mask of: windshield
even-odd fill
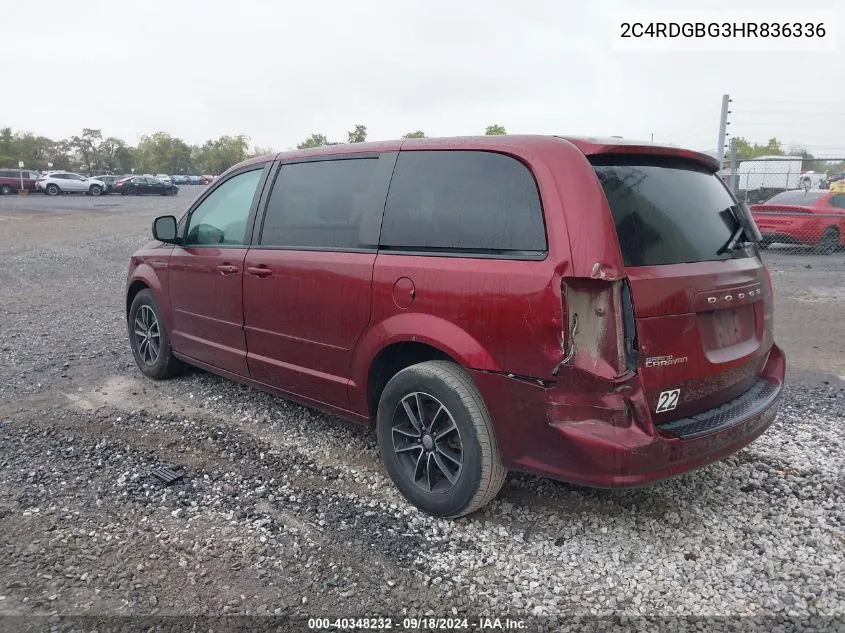
[[[765,204],[771,204],[808,205],[812,205],[829,192],[822,190],[814,190],[806,191],[802,189],[783,192],[776,195],[765,202]]]
[[[727,249],[739,228],[737,217],[742,211],[718,177],[707,169],[693,162],[679,159],[636,156],[602,156],[592,157],[592,163],[608,200],[615,223],[625,266],[646,266],[718,260],[749,256],[746,251]]]

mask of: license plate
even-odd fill
[[[743,319],[739,308],[735,309],[727,309],[714,312],[712,318],[715,347],[720,348],[726,347],[740,343],[748,339],[750,334],[749,328],[745,326],[747,319]]]

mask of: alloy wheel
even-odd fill
[[[158,321],[152,308],[148,305],[142,305],[137,311],[134,322],[134,333],[136,348],[139,355],[145,364],[150,365],[154,365],[158,359],[160,351],[161,335]]]
[[[402,398],[394,411],[392,422],[393,447],[403,473],[418,487],[426,493],[445,493],[459,481],[463,465],[463,446],[459,430],[452,415],[440,400],[429,394],[421,392],[413,392]]]

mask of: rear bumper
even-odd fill
[[[705,423],[687,425],[693,432],[684,432],[679,421],[658,428],[653,424],[637,377],[621,385],[599,382],[593,377],[582,374],[563,377],[554,387],[545,387],[529,381],[485,372],[474,372],[474,377],[490,409],[503,461],[508,467],[584,485],[600,487],[621,487],[642,485],[677,475],[722,459],[746,446],[758,437],[772,424],[778,411],[785,372],[785,357],[780,349],[773,345],[759,383],[743,396],[716,409],[699,413],[693,421]]]

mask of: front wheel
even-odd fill
[[[14,192],[13,188],[9,185],[3,185],[0,189],[0,195],[10,195],[14,193]]]
[[[407,500],[433,516],[458,517],[474,512],[496,497],[508,473],[501,461],[489,412],[470,376],[458,365],[445,361],[430,361],[408,367],[395,375],[387,384],[380,398],[377,415],[377,430],[380,452],[391,479]]]
[[[100,186],[96,185],[92,185],[89,190],[89,194],[92,196],[100,196],[102,193],[102,189]]]
[[[148,288],[139,292],[135,297],[130,308],[127,322],[131,348],[137,365],[143,374],[151,378],[161,380],[177,375],[183,369],[183,365],[173,354],[168,333],[152,293]]]
[[[821,253],[826,255],[834,253],[837,249],[839,245],[839,231],[834,227],[829,227],[823,234],[817,246],[817,248]]]

